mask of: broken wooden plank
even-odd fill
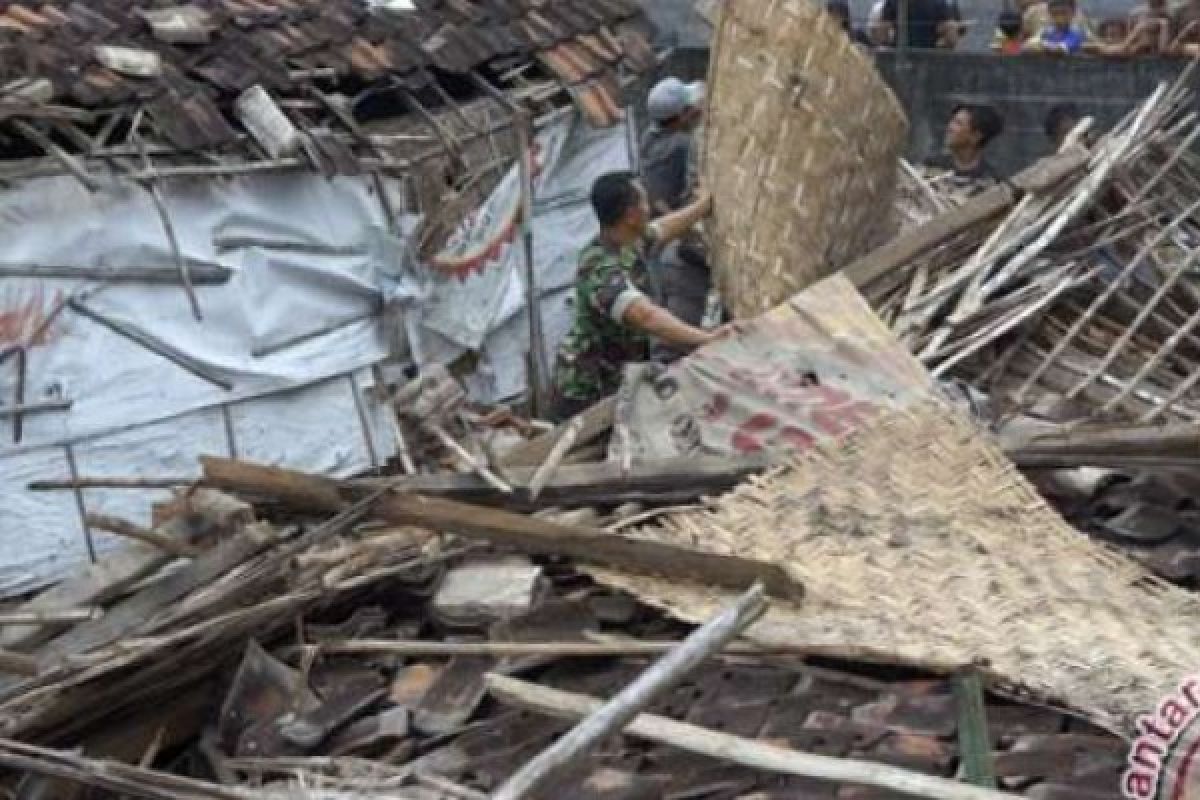
[[[103,606],[172,561],[174,557],[161,549],[140,543],[135,543],[119,552],[106,555],[104,559],[86,567],[74,577],[42,593],[14,610],[29,613],[47,612],[82,606]],[[188,495],[186,512],[167,519],[156,529],[158,533],[174,541],[189,543],[199,538],[218,538],[232,533],[238,528],[252,520],[252,511],[248,508],[240,508],[228,497],[215,492],[201,490]],[[27,649],[41,642],[58,631],[55,626],[36,630],[0,630],[0,646]]]
[[[869,786],[931,800],[1015,800],[1021,796],[926,775],[887,765],[804,753],[764,742],[747,739],[650,714],[640,714],[624,730],[624,734],[669,745],[754,769],[813,778],[832,782]],[[492,673],[487,678],[489,692],[502,703],[539,712],[555,718],[576,719],[592,713],[603,705],[603,701],[586,695],[556,690]]]
[[[46,668],[57,666],[66,656],[81,653],[116,640],[135,631],[158,611],[200,587],[206,585],[269,546],[277,535],[268,525],[253,525],[232,539],[221,544],[192,561],[188,567],[148,586],[114,607],[101,619],[80,625],[40,648],[36,654],[37,664]],[[0,692],[7,694],[13,687],[13,682],[0,680]]]
[[[1016,204],[1024,193],[1043,190],[1062,181],[1084,167],[1089,159],[1088,152],[1080,146],[1056,155],[1043,159],[1020,173],[1009,182],[996,185],[974,196],[957,208],[937,216],[913,230],[903,234],[844,268],[843,273],[857,288],[862,289],[895,269],[910,263],[913,259],[947,242],[973,226],[998,216]]]
[[[538,436],[514,448],[502,458],[502,466],[507,467],[536,467],[544,463],[558,441],[573,420],[568,420],[552,430]],[[609,397],[580,413],[576,418],[581,419],[575,445],[583,445],[605,433],[612,427],[616,399]]]
[[[85,516],[86,524],[93,530],[99,530],[145,543],[158,548],[174,557],[183,558],[192,558],[199,554],[200,549],[190,544],[159,532],[144,528],[129,521],[108,515],[90,513]]]
[[[321,642],[316,646],[322,654],[395,655],[410,657],[490,656],[497,657],[550,656],[557,658],[577,657],[586,658],[615,656],[638,657],[662,655],[679,646],[679,641],[653,641],[637,640],[530,642],[521,641],[446,642],[414,640],[361,639]],[[745,643],[730,643],[720,652],[733,655],[767,655],[780,652],[797,653],[794,649],[782,650]]]
[[[464,538],[482,540],[535,554],[568,556],[592,564],[739,590],[761,581],[773,596],[800,601],[804,588],[781,565],[691,549],[647,539],[625,537],[597,528],[571,526],[506,511],[416,495],[387,493],[374,502],[371,514],[379,519],[400,525],[414,525],[451,533]],[[245,464],[224,459],[203,458],[206,484],[232,491],[286,501],[295,508],[330,513],[346,505],[335,481],[279,468]]]
[[[762,586],[756,584],[718,614],[694,631],[676,648],[651,666],[608,702],[589,713],[585,719],[518,770],[492,796],[493,800],[518,800],[537,795],[538,791],[568,775],[589,752],[606,738],[619,732],[643,710],[677,685],[698,666],[763,615],[767,608]]]
[[[40,671],[37,659],[31,656],[6,650],[0,650],[0,673],[6,673],[19,676],[32,677],[38,675]]]
[[[333,513],[342,509],[345,504],[336,482],[328,479],[285,469],[254,464],[248,462],[216,457],[202,456],[200,460],[204,473],[204,484],[241,494],[257,495],[281,502],[298,511]]]
[[[103,610],[98,608],[77,608],[73,609],[61,609],[42,611],[8,611],[0,612],[0,626],[40,626],[57,623],[70,623],[87,621],[99,618],[103,614]]]
[[[678,504],[690,502],[704,495],[723,492],[769,467],[772,459],[764,454],[737,458],[710,456],[668,459],[634,464],[628,473],[622,472],[619,465],[608,462],[560,466],[535,501],[531,494],[536,470],[526,467],[506,468],[505,475],[515,491],[510,495],[498,493],[475,474],[436,474],[383,479],[374,478],[345,482],[344,487],[378,488],[387,485],[394,490],[447,497],[466,502],[503,505],[508,510],[534,511],[557,505],[586,506],[596,505],[615,506],[630,502],[651,501]]]
[[[575,445],[583,426],[583,417],[575,417],[567,423],[566,427],[556,441],[546,459],[537,469],[530,480],[529,489],[531,498],[535,500],[560,466],[568,453]]]
[[[626,537],[599,529],[566,525],[491,508],[483,508],[441,499],[412,495],[386,495],[375,504],[374,516],[396,524],[411,524],[449,532],[467,539],[479,539],[540,555],[562,555],[595,565],[739,590],[760,581],[774,597],[798,601],[803,597],[803,587],[781,565],[685,548],[648,539]]]

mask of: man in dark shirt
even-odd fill
[[[862,30],[854,28],[848,3],[844,0],[827,0],[825,7],[826,11],[837,20],[848,37],[854,42],[864,47],[870,47],[870,40]]]
[[[946,0],[907,0],[907,47],[921,49],[931,49],[939,47],[953,48],[957,43],[960,29]],[[898,42],[898,14],[899,0],[886,0],[883,8],[882,19],[891,29],[891,41]]]
[[[693,188],[689,168],[697,154],[697,130],[703,119],[704,83],[686,83],[669,76],[654,86],[648,95],[647,108],[652,123],[642,139],[640,150],[642,176],[653,214],[660,215],[676,211],[686,204]],[[701,326],[711,281],[703,239],[694,229],[677,242],[662,249],[650,265],[653,288],[657,289],[656,300],[679,319],[693,326]],[[686,352],[659,342],[654,349],[655,360],[670,361]]]
[[[955,108],[947,126],[944,142],[944,152],[928,161],[928,167],[949,172],[947,179],[953,187],[972,194],[994,183],[999,177],[985,159],[984,152],[988,144],[1003,131],[1004,120],[992,106],[965,104]]]

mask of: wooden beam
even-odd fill
[[[321,654],[394,655],[414,657],[492,656],[497,657],[550,656],[556,658],[636,657],[655,656],[665,654],[682,643],[678,641],[630,640],[618,639],[611,641],[514,642],[498,641],[470,642],[447,642],[416,640],[359,639],[361,640],[317,641],[314,645]],[[724,647],[721,652],[730,655],[762,655],[804,652],[797,648],[781,648],[734,642]]]
[[[969,785],[940,777],[930,776],[887,765],[804,753],[764,742],[747,739],[650,714],[640,714],[625,728],[624,733],[639,738],[670,745],[692,752],[759,770],[800,776],[833,782],[869,786],[931,800],[1016,800],[1021,796]],[[556,690],[492,673],[486,676],[489,692],[503,703],[563,719],[578,719],[594,712],[603,705],[603,701],[585,695]]]
[[[901,235],[844,268],[843,272],[856,288],[863,289],[893,270],[908,264],[914,259],[943,244],[975,225],[993,218],[1008,210],[1027,192],[1040,191],[1056,185],[1084,167],[1090,158],[1088,152],[1079,146],[1041,160],[1012,178],[1009,182],[995,185],[973,197],[960,206],[935,217],[909,232]]]
[[[567,556],[583,563],[741,591],[760,581],[774,597],[799,602],[804,596],[803,585],[783,565],[690,549],[655,540],[620,536],[601,529],[567,525],[496,509],[479,507],[442,499],[413,495],[388,495],[378,499],[373,515],[394,524],[421,526],[454,534],[464,538],[482,540],[535,554]]]
[[[336,482],[326,478],[289,470],[225,458],[203,456],[199,459],[203,468],[205,485],[241,494],[258,495],[278,501],[296,510],[325,513],[335,513],[347,505]]]
[[[507,467],[536,467],[544,463],[553,449],[555,444],[571,424],[569,419],[552,430],[538,436],[514,448],[502,460],[502,466]],[[611,429],[616,399],[610,396],[577,415],[576,419],[582,419],[575,441],[575,447],[586,444]]]
[[[739,590],[761,581],[773,596],[799,601],[803,596],[803,586],[783,565],[695,550],[647,539],[625,537],[597,528],[566,525],[507,511],[417,495],[387,493],[373,503],[371,515],[394,524],[419,526],[542,555],[562,555],[590,564]],[[203,459],[205,484],[226,490],[285,502],[292,508],[333,514],[348,503],[335,481],[288,470],[207,457]]]
[[[501,494],[475,474],[452,473],[380,479],[374,478],[345,482],[343,487],[369,489],[387,486],[397,491],[442,496],[466,502],[501,505],[509,510],[532,511],[555,506],[616,505],[650,500],[674,504],[689,502],[704,495],[725,491],[769,467],[772,459],[761,456],[734,458],[702,456],[637,463],[625,474],[617,464],[606,462],[560,466],[545,484],[537,499],[532,497],[532,487],[538,470],[528,467],[507,468],[503,474],[514,490],[512,494]]]
[[[49,279],[59,279],[94,280],[108,282],[128,282],[177,285],[181,282],[176,267],[127,266],[73,266],[18,264],[0,264],[0,278],[21,277]],[[218,265],[197,263],[190,266],[193,282],[197,285],[221,285],[227,283],[234,271],[230,268]]]

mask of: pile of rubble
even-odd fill
[[[689,647],[688,628],[580,571],[576,565],[601,565],[628,577],[648,570],[707,586],[765,584],[774,604],[794,602],[803,588],[768,564],[681,548],[648,550],[652,542],[562,521],[563,513],[529,516],[317,478],[233,461],[208,460],[205,483],[236,491],[244,500],[211,488],[194,488],[155,512],[160,524],[142,542],[6,614],[38,625],[7,636],[0,687],[0,763],[11,770],[6,789],[14,797],[83,798],[111,793],[150,798],[478,798],[497,791],[569,729],[570,704],[585,696],[609,697],[636,682],[652,659]],[[1114,797],[1125,749],[1121,739],[1061,711],[989,697],[985,711],[963,700],[965,680],[908,669],[858,668],[786,646],[756,645],[745,639],[725,644],[645,706],[631,737],[609,739],[563,775],[575,797],[891,798],[889,786],[925,797],[1000,797],[953,780],[986,763],[1001,787],[1043,798]],[[716,759],[687,750],[689,740],[638,728],[658,715],[684,722],[683,731],[715,736],[752,749]],[[754,747],[783,758],[783,766],[764,768]],[[553,713],[538,702],[544,690],[557,690]],[[536,504],[523,481],[514,481],[525,503]],[[980,761],[959,748],[992,755]]]

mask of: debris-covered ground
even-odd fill
[[[8,785],[11,797],[87,798],[106,788],[146,798],[249,798],[239,787],[275,789],[254,797],[476,797],[493,790],[569,725],[496,701],[485,693],[484,675],[495,672],[590,696],[611,697],[688,632],[686,627],[588,579],[561,558],[500,555],[491,548],[409,528],[363,523],[354,508],[324,521],[265,522],[263,511],[201,489],[164,524],[200,551],[156,581],[146,577],[172,560],[149,547],[130,552],[120,581],[115,563],[62,585],[57,596],[93,606],[110,604],[101,620],[80,623],[52,644],[30,649],[29,666],[41,670],[36,678],[5,680],[0,764],[26,771],[22,782]],[[718,731],[812,753],[866,760],[949,778],[959,770],[959,707],[947,678],[892,668],[866,669],[738,644],[695,671],[648,711]],[[1059,712],[991,698],[987,708],[987,735],[1000,785],[1043,798],[1112,797],[1124,753],[1122,740]],[[572,797],[887,797],[887,792],[765,772],[619,736],[610,740],[582,765]]]

